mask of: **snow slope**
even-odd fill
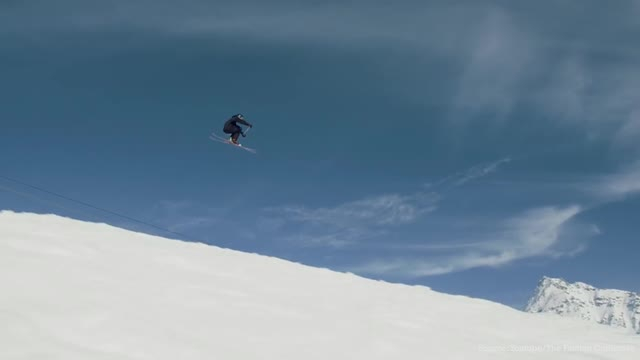
[[[574,317],[602,324],[625,328],[636,333],[640,334],[640,295],[627,291],[608,289],[598,289],[590,285],[581,282],[569,283],[561,279],[545,277],[540,281],[534,295],[529,302],[526,311],[534,313],[547,312],[569,317]]]
[[[301,265],[273,258],[228,250],[202,244],[180,242],[128,231],[101,224],[86,223],[50,215],[19,214],[4,211],[0,216],[0,360],[105,360],[124,359],[175,360],[208,359],[239,360],[434,359],[539,359],[543,351],[546,359],[640,359],[640,339],[616,329],[578,320],[530,314],[487,301],[439,293],[426,288],[387,283]]]

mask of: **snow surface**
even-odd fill
[[[625,328],[640,335],[640,295],[627,291],[611,289],[599,289],[581,282],[569,283],[562,279],[545,277],[540,282],[534,295],[527,305],[526,311],[534,313],[544,312],[558,314],[563,316],[580,318],[586,320],[602,324]]]
[[[579,320],[526,313],[489,301],[439,293],[424,287],[388,283],[306,266],[274,258],[140,234],[102,224],[87,223],[51,215],[20,214],[4,211],[0,215],[0,360],[75,360],[147,359],[151,360],[232,359],[286,360],[339,359],[541,359],[640,359],[640,338],[617,329]]]

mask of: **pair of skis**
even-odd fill
[[[209,138],[214,141],[215,141],[227,144],[243,149],[252,153],[256,153],[256,150],[252,148],[246,147],[240,144],[236,144],[229,140],[229,138],[220,136],[212,132]],[[249,131],[249,128],[245,133]]]

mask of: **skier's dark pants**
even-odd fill
[[[242,128],[237,125],[231,124],[229,124],[223,128],[223,132],[231,135],[234,141],[238,140],[238,136],[242,133]]]

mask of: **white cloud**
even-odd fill
[[[386,228],[408,224],[433,211],[437,208],[438,198],[437,194],[417,193],[407,196],[392,194],[375,196],[342,204],[332,207],[311,208],[303,206],[288,206],[266,209],[271,215],[270,219],[277,222],[279,226],[277,231],[286,232],[286,224],[301,225],[293,230],[294,235],[284,235],[285,240],[304,246],[325,246],[333,248],[340,248],[379,236],[385,233]]]
[[[574,221],[578,215],[585,211],[609,202],[616,201],[640,192],[640,161],[619,172],[588,184],[585,188],[592,194],[596,195],[597,200],[587,206],[551,207],[536,208],[516,217],[495,224],[498,230],[490,233],[478,231],[464,239],[449,243],[418,245],[407,245],[404,250],[418,253],[407,257],[375,260],[347,268],[352,271],[374,274],[413,276],[423,276],[438,275],[481,267],[495,267],[507,265],[523,259],[542,256],[557,258],[580,254],[587,249],[587,239],[602,233],[597,226]],[[403,250],[403,245],[393,245],[394,250]],[[488,169],[492,166],[479,166],[475,169]],[[470,175],[477,171],[469,171]],[[465,175],[458,178],[465,179]]]
[[[321,208],[313,209],[300,206],[296,207],[284,207],[277,210],[292,221],[307,222],[322,225],[332,225],[342,227],[362,225],[398,225],[412,222],[420,216],[436,209],[437,195],[403,196],[396,194],[388,194],[371,197],[342,204],[332,208]]]
[[[285,206],[266,209],[270,216],[267,224],[276,224],[272,231],[284,231],[287,224],[303,225],[294,229],[295,236],[287,236],[288,239],[295,238],[295,243],[319,245],[326,245],[330,247],[342,247],[356,244],[361,241],[386,235],[391,228],[412,224],[418,221],[425,216],[437,210],[445,192],[495,172],[503,164],[510,161],[509,157],[495,161],[476,165],[465,171],[452,175],[433,185],[428,186],[426,191],[418,191],[407,194],[391,194],[377,195],[336,205],[332,207]]]
[[[638,73],[640,69],[638,65],[627,65],[623,64],[608,68],[583,64],[593,60],[584,58],[574,60],[570,68],[558,68],[555,73],[558,79],[540,92],[546,94],[538,103],[548,110],[548,115],[552,117],[556,123],[565,126],[571,126],[576,136],[583,137],[588,140],[605,142],[611,145],[611,149],[622,155],[627,155],[631,152],[635,152],[635,157],[640,149],[636,140],[640,132],[640,77]],[[636,56],[634,61],[640,60],[640,56]],[[633,55],[626,60],[634,60]]]
[[[628,116],[619,129],[615,136],[617,144],[627,145],[631,144],[635,145],[640,134],[640,95],[638,98],[638,104],[634,108],[630,110]],[[640,91],[640,88],[637,90]]]
[[[584,121],[587,114],[586,106],[588,98],[587,94],[588,90],[592,85],[593,80],[581,58],[574,56],[561,61],[553,70],[548,87],[541,94],[541,105],[546,106],[547,110],[556,115],[560,119],[575,122]]]
[[[523,82],[531,73],[531,68],[537,63],[539,54],[537,39],[517,26],[513,21],[509,13],[499,8],[490,9],[481,26],[474,28],[475,33],[472,37],[471,51],[459,82],[457,93],[453,99],[453,121],[458,122],[467,119],[467,114],[472,115],[479,112],[489,112],[497,115],[497,119],[502,120],[504,116],[510,113],[516,101]]]
[[[505,158],[486,164],[480,164],[471,168],[458,179],[453,183],[457,186],[462,185],[470,181],[486,176],[496,171],[502,164],[510,162],[512,160],[509,158]]]
[[[387,260],[387,259],[370,261],[363,264],[349,267],[350,271],[381,275],[426,276],[443,274],[480,267],[495,267],[507,265],[518,260],[539,256],[571,256],[583,251],[586,247],[582,239],[563,239],[562,233],[565,226],[583,210],[578,206],[571,206],[563,208],[549,207],[531,210],[513,219],[509,219],[498,225],[499,231],[494,234],[475,235],[482,239],[469,246],[449,249],[445,247],[439,250],[452,250],[447,253],[434,255],[428,251],[424,253],[423,257],[412,256]],[[573,243],[571,247],[562,247],[562,242],[566,240]],[[437,252],[437,248],[430,249]]]
[[[564,224],[581,212],[582,210],[578,205],[565,208],[560,208],[548,207],[531,210],[520,217],[507,221],[505,225],[503,245],[507,245],[513,241],[515,253],[521,256],[529,256],[542,254],[547,250],[551,249],[554,244],[559,240],[559,232]]]
[[[425,183],[424,188],[429,189],[434,193],[440,194],[440,196],[450,190],[489,175],[497,171],[503,165],[512,161],[510,157],[507,157],[491,162],[477,164],[465,170],[448,176],[438,181],[431,183]]]
[[[615,174],[607,176],[592,184],[586,186],[587,190],[596,196],[599,202],[603,202],[605,203],[622,199],[626,197],[640,192],[640,162],[638,162]]]
[[[324,232],[316,234],[304,232],[298,233],[285,237],[284,240],[298,247],[318,247],[338,249],[342,249],[356,245],[360,242],[369,238],[381,236],[385,231],[359,228],[348,228],[346,229],[341,229],[330,233]]]

